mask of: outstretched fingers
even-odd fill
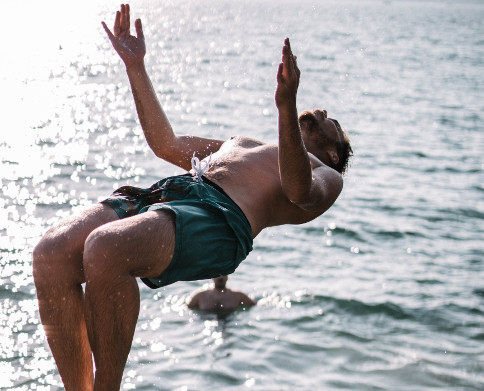
[[[292,52],[290,44],[289,38],[285,38],[283,47],[282,52],[282,61],[279,68],[283,67],[278,72],[278,80],[281,81],[290,82],[288,83],[295,82],[296,84],[296,88],[299,83],[300,71],[297,65],[297,58]]]
[[[119,11],[116,12],[115,22],[113,30],[115,36],[117,36],[120,34],[121,30],[121,12]]]
[[[136,19],[135,22],[135,26],[137,37],[138,38],[144,40],[144,34],[142,28],[142,23],[140,19]]]
[[[103,20],[101,23],[104,29],[108,36],[111,41],[121,33],[121,18],[122,14],[120,11],[116,11],[115,19],[112,33],[111,31],[107,26],[105,22]]]
[[[287,37],[284,42],[283,48],[282,51],[282,61],[285,67],[289,72],[291,64],[290,57],[290,50],[289,41]]]
[[[112,33],[111,31],[103,21],[102,25],[108,36],[111,41],[117,37],[124,32],[130,33],[130,9],[129,4],[121,4],[120,10],[116,11],[115,19]],[[141,28],[141,22],[139,22],[139,27],[136,28],[138,36],[139,38],[139,32],[141,29],[141,37],[143,34]]]
[[[279,65],[277,73],[277,87],[275,96],[276,104],[279,108],[288,103],[293,103],[296,96],[299,84],[300,72],[297,66],[296,60],[296,56],[293,55],[288,38],[285,38],[282,50],[282,59]]]
[[[111,42],[115,39],[115,37],[111,31],[107,26],[103,20],[101,23]]]
[[[286,68],[289,73],[296,73],[296,75],[298,75],[299,69],[298,69],[296,60],[297,58],[293,53],[290,44],[289,38],[285,38],[283,49],[283,62]]]
[[[134,64],[141,64],[146,53],[144,37],[141,21],[140,19],[135,20],[136,37],[130,33],[130,8],[128,4],[122,4],[120,8],[116,13],[113,31],[112,32],[103,21],[102,25],[115,50],[127,66]]]
[[[127,4],[121,4],[120,17],[120,30],[119,34],[127,30],[129,34],[130,24],[130,12],[129,5]]]

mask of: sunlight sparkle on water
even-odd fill
[[[0,313],[10,313],[9,317],[3,320],[0,329],[0,356],[7,358],[19,357],[23,365],[13,367],[7,362],[2,362],[0,369],[0,387],[9,387],[14,384],[18,384],[22,380],[37,379],[54,370],[54,365],[49,355],[43,346],[45,337],[43,329],[37,322],[37,300],[25,300],[18,302],[7,299],[0,302]],[[50,384],[56,384],[52,377],[47,376],[43,378]],[[38,348],[32,351],[29,347],[37,344]],[[43,389],[40,383],[37,389]]]

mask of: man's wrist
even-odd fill
[[[145,70],[145,67],[144,60],[140,60],[142,61],[135,62],[125,63],[125,65],[127,73],[135,72],[138,73]]]
[[[294,96],[294,99],[288,99],[283,101],[285,102],[277,102],[276,105],[279,112],[286,112],[296,110],[296,99]]]

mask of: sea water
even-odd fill
[[[209,287],[209,281],[182,282],[154,291],[141,284],[141,312],[121,389],[156,390],[484,390],[484,126],[484,5],[482,1],[313,1],[140,0],[132,3],[132,18],[143,19],[147,48],[146,65],[159,98],[176,132],[223,139],[239,134],[274,143],[277,139],[277,113],[274,103],[276,73],[284,37],[289,36],[301,70],[297,109],[324,108],[348,130],[355,153],[341,196],[327,213],[306,225],[268,228],[256,238],[254,250],[227,282],[230,288],[244,291],[259,302],[254,309],[237,311],[224,319],[188,310],[185,304],[194,291]],[[97,202],[123,183],[145,187],[162,177],[182,171],[156,158],[147,145],[140,128],[124,68],[105,35],[99,21],[111,24],[119,3],[109,0],[73,4],[57,1],[6,1],[2,2],[3,30],[0,76],[0,387],[6,390],[61,390],[62,386],[39,319],[31,268],[32,249],[45,231],[60,220]]]

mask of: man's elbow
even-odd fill
[[[173,164],[178,165],[180,164],[180,154],[175,153],[175,148],[170,145],[171,146],[150,146],[155,156],[161,159]]]
[[[324,194],[321,190],[323,189],[317,189],[312,187],[308,190],[301,191],[303,190],[294,191],[290,194],[286,193],[286,195],[290,202],[301,209],[308,211],[315,211],[324,199]]]
[[[328,209],[328,207],[323,207],[321,202],[305,201],[307,202],[293,202],[294,205],[303,210],[309,212],[320,212],[322,213]]]
[[[302,207],[307,204],[313,203],[312,196],[313,191],[311,183],[308,187],[303,188],[294,186],[290,187],[284,188],[284,192],[288,200],[293,204],[299,207]]]
[[[316,190],[309,192],[304,196],[302,196],[296,199],[291,199],[291,202],[300,208],[306,211],[311,212],[316,212],[323,213],[327,210],[332,206],[339,196],[342,190],[343,186],[343,181],[341,175],[339,180],[337,180],[332,183],[331,186],[323,186]]]
[[[301,209],[311,211],[309,210],[313,209],[316,204],[314,201],[307,197],[299,197],[297,198],[293,197],[289,199],[291,203]]]

